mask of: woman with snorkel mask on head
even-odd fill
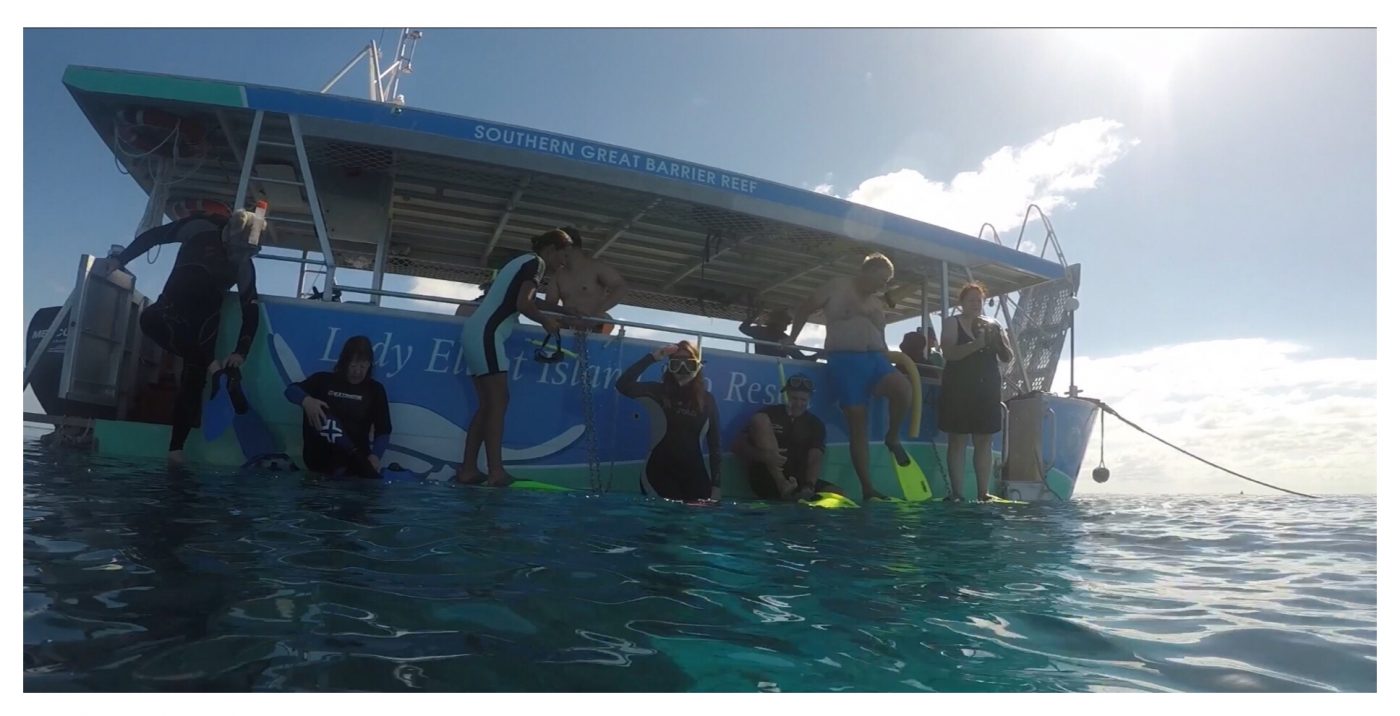
[[[699,351],[686,340],[676,344],[666,345],[643,357],[626,370],[617,380],[616,387],[622,395],[635,399],[644,399],[660,411],[660,418],[652,411],[653,445],[641,479],[641,488],[644,494],[685,501],[718,500],[720,496],[720,470],[722,455],[720,444],[720,425],[716,402],[705,386]],[[662,382],[638,382],[638,378],[655,362],[664,361]],[[708,453],[707,463],[700,447],[703,435]]]

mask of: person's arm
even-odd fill
[[[386,391],[382,384],[376,384],[378,389],[375,409],[372,421],[373,437],[371,444],[371,451],[376,460],[381,459],[389,445],[392,428],[388,399]]]
[[[987,328],[987,331],[995,332],[995,346],[998,357],[1001,362],[1008,363],[1012,361],[1014,357],[1013,350],[1010,344],[1009,332],[999,324],[993,321]]]
[[[821,477],[825,446],[825,428],[824,423],[817,421],[818,430],[815,436],[814,443],[808,450],[806,470],[802,487],[814,490]]]
[[[188,218],[152,228],[138,235],[115,259],[119,266],[123,267],[132,260],[144,254],[155,246],[181,242],[198,232],[191,230],[191,224],[197,218]]]
[[[794,342],[805,326],[807,321],[811,314],[823,309],[828,302],[831,292],[831,286],[837,282],[833,281],[823,284],[796,308],[793,322],[787,342]]]
[[[559,333],[559,324],[556,318],[545,315],[537,304],[535,297],[539,286],[541,261],[536,257],[526,264],[521,270],[525,275],[532,277],[523,282],[515,300],[516,309],[519,313],[542,325],[547,333]]]
[[[536,305],[542,309],[563,312],[562,301],[559,289],[559,282],[556,278],[549,281],[545,289],[545,294],[542,301],[536,301]]]
[[[945,341],[943,353],[946,362],[960,360],[974,353],[985,346],[985,333],[978,333],[971,342],[964,344]],[[944,320],[944,337],[951,335],[956,336],[959,329],[957,324],[958,318],[954,316]]]
[[[821,477],[824,452],[820,449],[814,447],[808,450],[806,475],[804,477],[803,488],[815,491],[817,484]]]
[[[316,373],[298,382],[292,383],[285,388],[284,395],[288,401],[299,405],[305,398],[323,394],[323,386],[324,378],[329,375],[325,373]]]
[[[730,445],[730,452],[744,461],[757,461],[759,458],[755,449],[749,436],[749,431],[753,429],[752,417],[750,423],[738,432],[737,432]]]
[[[738,327],[738,330],[745,335],[756,339],[763,340],[762,336],[756,334],[756,330],[753,324],[754,317],[750,317],[745,319]]]
[[[330,374],[322,373],[316,373],[300,382],[289,385],[284,391],[284,395],[289,401],[301,407],[305,413],[308,421],[314,428],[319,428],[324,423],[326,403],[315,396],[324,395],[324,383]]]
[[[309,395],[301,383],[292,383],[285,388],[284,393],[284,397],[291,403],[299,405]]]
[[[638,379],[644,371],[659,360],[649,353],[644,355],[636,362],[620,375],[615,384],[616,389],[623,395],[630,398],[637,399],[648,397],[659,400],[662,388],[661,384],[653,382],[639,383]]]
[[[602,304],[598,310],[599,317],[611,310],[621,302],[626,295],[627,291],[626,281],[620,273],[613,266],[600,262],[594,262],[597,269],[598,282],[605,292]]]
[[[705,392],[708,425],[707,436],[707,442],[709,453],[712,499],[718,499],[721,486],[722,453],[721,444],[721,424],[716,401],[711,393]]]
[[[251,259],[247,259],[240,265],[237,283],[242,315],[239,337],[232,353],[246,359],[259,324],[259,298],[257,293],[255,269]]]

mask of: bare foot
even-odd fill
[[[868,491],[863,491],[863,501],[867,502],[874,501],[880,501],[889,500],[890,498],[872,489]]]
[[[897,434],[886,436],[884,443],[894,456],[897,463],[901,467],[909,465],[911,461],[900,440]]]
[[[783,475],[780,468],[769,466],[768,470],[769,475],[780,495],[780,499],[786,499],[787,495],[790,490],[790,484],[795,485],[795,482]]]
[[[485,481],[487,476],[476,469],[464,467],[459,469],[454,478],[456,482],[469,485],[478,485]]]
[[[786,478],[782,488],[780,498],[785,501],[797,499],[797,495],[800,489],[795,479],[791,478]]]
[[[167,459],[167,464],[171,466],[183,466],[186,462],[183,450],[173,450],[168,452]]]
[[[484,484],[489,487],[507,487],[517,479],[507,473],[502,472],[491,476]]]

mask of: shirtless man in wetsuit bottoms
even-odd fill
[[[857,277],[842,277],[823,285],[798,308],[788,343],[796,340],[811,313],[821,310],[826,318],[827,332],[825,346],[828,356],[828,373],[848,427],[852,464],[862,487],[864,500],[885,498],[874,489],[869,476],[869,450],[867,430],[867,404],[872,395],[888,399],[889,418],[884,442],[901,467],[911,462],[900,441],[899,431],[908,412],[911,397],[909,381],[894,369],[886,355],[884,302],[877,294],[893,277],[893,263],[881,253],[866,256]]]
[[[573,227],[563,227],[563,231],[570,237],[573,243],[565,252],[564,262],[549,283],[544,301],[547,306],[562,306],[563,312],[577,316],[611,318],[607,313],[622,300],[626,292],[625,280],[617,270],[605,263],[595,260],[582,250],[582,235]],[[564,322],[577,329],[610,334],[614,325],[582,321]]]

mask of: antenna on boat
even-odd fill
[[[399,83],[402,76],[412,73],[412,61],[417,42],[423,35],[422,31],[409,28],[403,28],[396,48],[394,61],[386,68],[382,68],[382,51],[377,41],[372,41],[366,46],[351,60],[321,89],[320,93],[325,94],[363,58],[368,58],[369,81],[369,99],[373,101],[400,106],[405,104],[404,98],[398,91]]]

